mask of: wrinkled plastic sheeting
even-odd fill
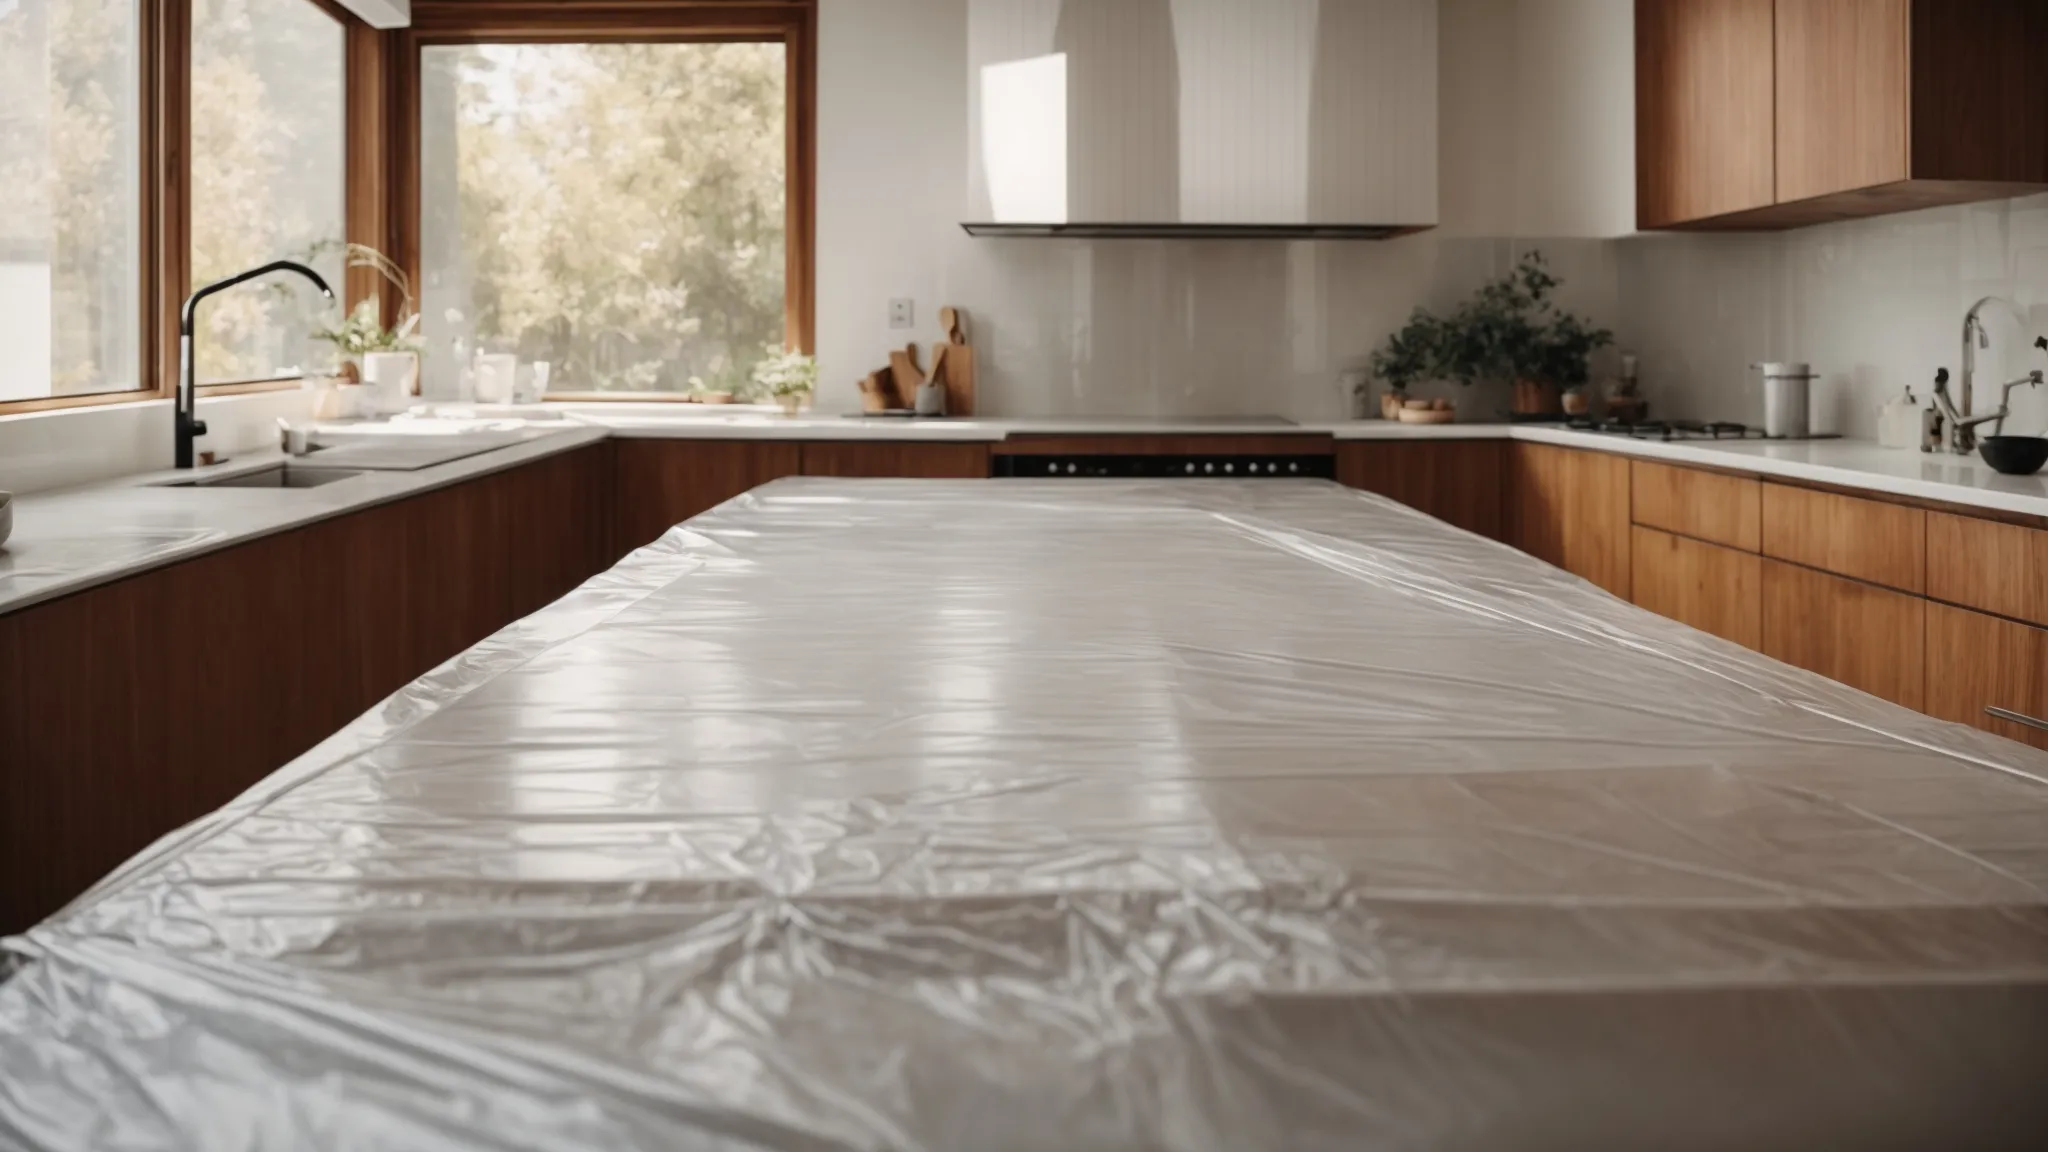
[[[1374,497],[1322,483],[779,481],[683,525],[576,592],[434,671],[220,811],[168,837],[10,947],[19,970],[0,990],[0,1146],[272,1148],[1742,1148],[2040,1146],[2048,1011],[2048,760],[2029,748],[1909,712],[1641,611],[1535,560]]]

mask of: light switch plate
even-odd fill
[[[914,300],[909,298],[892,298],[889,302],[889,326],[893,329],[908,329],[914,327]]]

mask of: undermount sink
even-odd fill
[[[289,464],[278,464],[264,468],[215,479],[202,479],[169,483],[165,487],[256,488],[312,488],[361,475],[359,470],[297,466]]]

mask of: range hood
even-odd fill
[[[969,0],[970,191],[966,231],[975,236],[1188,239],[1382,239],[1433,227],[1437,221],[1437,0]]]

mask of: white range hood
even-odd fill
[[[970,234],[1016,236],[1385,238],[1437,224],[1437,0],[969,0]]]

